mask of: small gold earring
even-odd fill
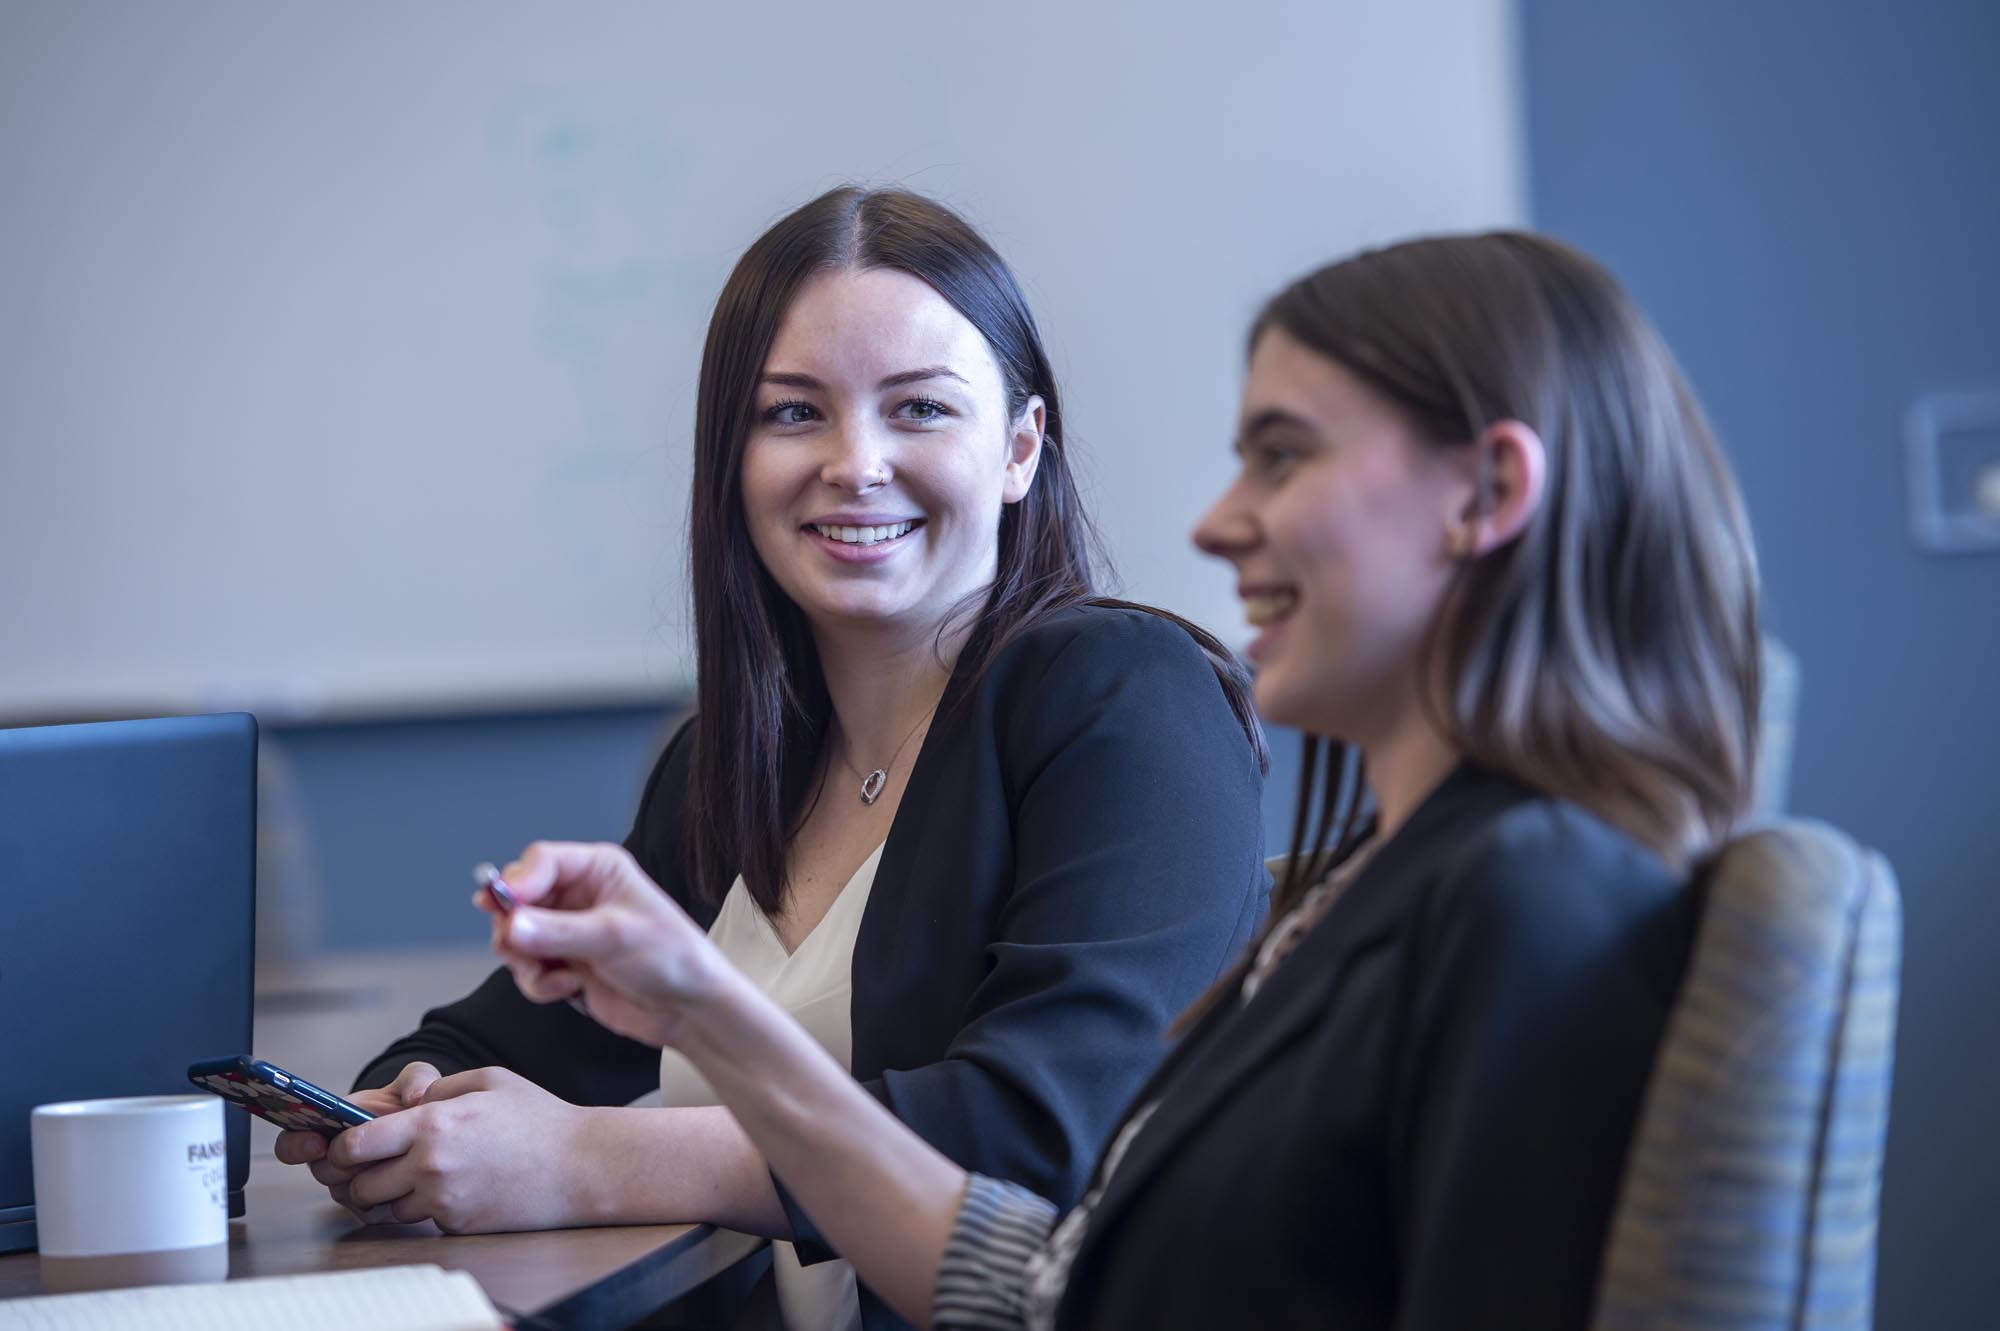
[[[1448,542],[1448,551],[1455,558],[1467,558],[1473,553],[1474,543],[1474,534],[1468,525],[1455,525],[1449,529]]]

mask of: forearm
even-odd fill
[[[939,1264],[968,1180],[967,1174],[891,1115],[789,1017],[740,977],[730,972],[714,996],[687,1013],[676,1032],[675,1044],[702,1074],[818,1227],[871,1288],[904,1318],[919,1326],[928,1325]]]
[[[772,1238],[789,1238],[789,1223],[771,1181],[769,1164],[734,1117],[722,1106],[678,1108],[604,1108],[585,1111],[583,1160],[579,1163],[579,1220],[589,1224],[707,1223]]]
[[[617,1035],[564,1004],[538,1005],[524,998],[508,973],[500,969],[462,1000],[425,1012],[421,1025],[371,1061],[354,1083],[356,1090],[386,1085],[411,1061],[429,1062],[445,1075],[490,1066],[505,1067],[576,1105],[625,1105],[658,1084],[658,1051]]]

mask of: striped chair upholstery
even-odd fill
[[[1593,1327],[1598,1331],[1842,1331],[1872,1324],[1879,1179],[1890,1092],[1900,953],[1900,902],[1894,878],[1883,859],[1827,826],[1791,820],[1747,835],[1725,848],[1709,872],[1702,920],[1683,989],[1668,1026],[1644,1104],[1607,1242]]]

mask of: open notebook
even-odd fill
[[[505,1331],[499,1313],[470,1275],[427,1264],[367,1270],[48,1296],[0,1302],[0,1331],[210,1331],[224,1327],[261,1327],[285,1331]]]

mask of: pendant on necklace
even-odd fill
[[[873,806],[886,784],[887,776],[887,769],[876,769],[868,774],[863,781],[860,794],[863,804]]]

